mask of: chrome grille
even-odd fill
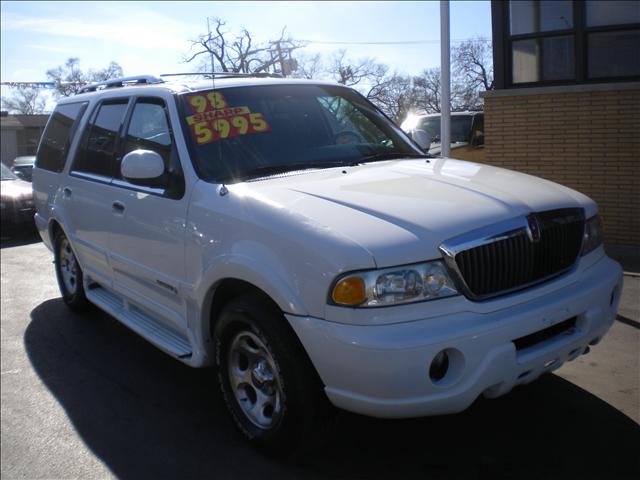
[[[449,265],[457,274],[461,288],[468,297],[477,300],[488,298],[517,290],[549,279],[569,269],[576,261],[580,252],[584,231],[584,214],[582,209],[563,209],[543,212],[509,222],[511,229],[487,236],[480,236],[475,243],[467,235],[457,246],[455,241],[445,242],[441,248]],[[530,217],[534,223],[529,222]]]

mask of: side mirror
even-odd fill
[[[122,177],[134,184],[139,185],[153,187],[162,187],[166,186],[165,169],[164,161],[160,155],[154,151],[138,149],[128,153],[123,157],[120,168]]]
[[[416,143],[425,151],[429,149],[431,145],[431,139],[429,135],[425,130],[420,129],[416,129],[411,132],[411,136]]]
[[[479,146],[484,145],[484,136],[483,131],[479,130],[475,130],[471,141],[472,146]]]

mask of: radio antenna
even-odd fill
[[[212,87],[214,95],[216,90],[215,83],[215,72],[214,57],[212,48],[211,44],[212,40],[210,22],[210,17],[206,17],[207,22],[207,26],[209,45],[211,68]],[[217,102],[213,102],[214,116],[212,125],[213,129],[217,131],[218,123],[215,115],[215,111],[217,107]],[[219,160],[222,164],[222,148],[221,139],[219,136],[217,141],[218,145],[218,150]],[[228,193],[228,189],[224,183],[222,183],[219,192],[220,196],[224,196]]]

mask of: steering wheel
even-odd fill
[[[359,135],[352,131],[344,131],[337,133],[334,137],[334,143],[337,145],[353,144],[358,143],[363,143],[363,138]]]

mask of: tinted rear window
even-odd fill
[[[127,109],[128,100],[116,100],[102,103],[93,121],[88,124],[82,146],[79,150],[73,167],[74,171],[83,172],[108,177],[112,176],[119,131]]]
[[[63,170],[71,140],[79,122],[87,106],[87,102],[60,105],[56,107],[49,120],[45,130],[37,153],[36,166],[43,169],[59,172]]]

